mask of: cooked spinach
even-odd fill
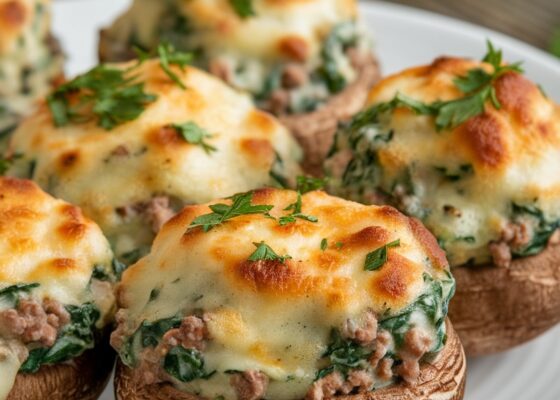
[[[287,178],[283,176],[282,171],[284,167],[284,163],[281,155],[277,152],[275,152],[275,160],[269,172],[269,175],[275,182],[280,188],[287,188],[290,186]]]
[[[36,373],[42,365],[49,364],[54,364],[69,360],[82,354],[85,350],[93,348],[95,344],[95,325],[100,316],[99,310],[91,303],[86,303],[80,306],[67,305],[66,308],[70,315],[70,323],[63,328],[53,346],[49,348],[37,348],[30,351],[28,359],[21,366],[20,371],[24,373]]]
[[[6,303],[13,307],[17,306],[17,304],[22,294],[28,294],[34,289],[41,285],[38,283],[33,283],[29,284],[17,284],[13,285],[0,289],[0,302]]]
[[[137,248],[125,253],[121,254],[120,258],[127,266],[127,267],[137,262],[144,254],[142,250],[142,249]]]
[[[164,359],[163,366],[164,370],[172,376],[182,382],[189,382],[196,379],[208,379],[217,371],[206,372],[202,355],[197,349],[186,349],[180,346],[172,348],[167,354]]]
[[[521,248],[516,248],[512,249],[512,255],[515,257],[525,257],[538,254],[543,251],[546,247],[550,238],[555,231],[560,228],[560,220],[551,221],[547,219],[542,210],[533,204],[526,204],[524,205],[513,202],[511,206],[512,220],[515,222],[519,222],[522,220],[532,220],[533,236],[530,242]]]
[[[131,337],[126,342],[120,350],[121,358],[125,364],[131,367],[136,363],[135,347],[145,348],[148,347],[156,347],[163,336],[169,330],[180,326],[182,319],[183,318],[176,316],[168,318],[162,319],[154,322],[144,321],[141,324]]]
[[[321,57],[323,63],[318,72],[323,79],[327,87],[331,93],[337,93],[343,90],[348,83],[341,71],[337,59],[345,56],[345,51],[349,48],[355,46],[358,40],[358,36],[353,23],[348,22],[337,25],[327,37],[323,45],[321,52]]]
[[[474,170],[472,164],[461,164],[457,170],[452,170],[451,168],[436,166],[433,168],[442,175],[442,177],[449,181],[454,182],[458,181],[474,174]]]
[[[333,329],[331,332],[330,344],[325,352],[321,357],[329,359],[329,366],[318,371],[314,380],[320,379],[335,371],[339,372],[346,376],[351,369],[360,367],[363,368],[367,367],[367,361],[372,354],[372,350],[362,346],[351,340],[343,338],[337,329]]]
[[[410,329],[412,314],[418,311],[423,313],[430,323],[434,324],[437,334],[436,340],[430,352],[435,353],[440,352],[445,343],[445,319],[447,315],[449,302],[454,294],[455,288],[455,282],[450,273],[448,273],[448,279],[440,281],[436,281],[429,274],[424,274],[424,281],[427,285],[427,289],[423,294],[418,297],[416,301],[397,314],[390,317],[380,318],[379,327],[392,333],[397,349],[403,345],[406,332]]]

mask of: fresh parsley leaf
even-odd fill
[[[123,70],[103,65],[99,65],[86,73],[60,86],[51,94],[47,98],[47,103],[53,117],[54,124],[58,127],[66,126],[70,123],[84,123],[97,118],[98,125],[107,130],[111,130],[116,126],[135,119],[141,115],[148,104],[156,100],[157,96],[144,92],[144,83],[138,82],[137,77],[131,74],[132,69]]]
[[[242,18],[247,18],[256,15],[253,5],[253,0],[229,0],[230,3],[233,8],[238,15]]]
[[[164,358],[163,367],[166,372],[177,379],[182,382],[189,382],[198,379],[209,379],[215,372],[215,371],[208,373],[205,370],[204,360],[201,353],[197,350],[191,348],[187,349],[181,346],[176,346],[171,349]]]
[[[318,222],[318,218],[314,216],[306,215],[302,213],[302,196],[300,192],[298,192],[296,202],[289,205],[283,211],[293,211],[290,215],[279,217],[279,225],[284,226],[291,223],[295,223],[296,219],[300,219],[315,223]]]
[[[184,73],[185,66],[189,65],[193,60],[193,54],[191,53],[180,52],[175,50],[174,46],[168,43],[163,43],[158,46],[157,50],[160,62],[160,65],[163,70],[169,77],[173,81],[180,87],[183,89],[187,89],[187,88],[178,76],[171,70],[171,66],[174,65],[178,67]]]
[[[319,190],[324,188],[327,182],[327,178],[318,178],[307,176],[297,176],[297,191],[303,194],[307,193],[311,191]]]
[[[268,217],[271,216],[267,213],[274,207],[271,205],[252,205],[251,203],[253,195],[252,191],[245,193],[237,194],[231,197],[232,203],[231,205],[219,203],[209,206],[213,213],[202,215],[194,219],[190,225],[189,230],[193,229],[200,226],[206,232],[223,223],[233,218],[244,215],[253,214],[262,214]]]
[[[272,261],[279,261],[284,264],[287,259],[291,259],[292,257],[288,255],[280,256],[274,252],[274,250],[263,242],[257,243],[252,243],[256,246],[256,250],[249,256],[248,261],[263,261],[267,260]]]
[[[437,130],[451,129],[457,127],[471,118],[483,113],[484,112],[485,102],[488,98],[492,89],[494,88],[486,87],[475,94],[449,101],[440,103],[437,117],[435,121]]]
[[[213,137],[206,130],[198,125],[194,121],[190,121],[182,124],[175,124],[171,125],[179,134],[185,141],[191,144],[201,146],[207,154],[217,151],[215,147],[207,143],[205,139]]]
[[[388,256],[388,248],[400,247],[400,239],[398,239],[389,243],[367,254],[364,269],[368,271],[373,271],[377,270],[383,266],[387,262]]]
[[[478,90],[489,83],[492,79],[492,75],[482,69],[478,68],[467,71],[467,76],[462,76],[455,78],[454,82],[455,86],[465,93],[470,93],[474,91]]]
[[[325,251],[326,250],[328,246],[328,242],[326,238],[323,238],[321,241],[320,247],[322,251]]]

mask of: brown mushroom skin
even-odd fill
[[[50,366],[44,366],[35,374],[18,374],[13,388],[8,396],[7,400],[97,400],[107,385],[114,364],[115,354],[109,344],[108,335],[106,339],[93,349],[86,351],[80,356],[71,361]]]
[[[457,283],[457,291],[450,305],[449,314],[461,339],[467,355],[472,356],[486,355],[503,351],[529,341],[560,322],[560,245],[554,244],[549,246],[538,255],[514,260],[509,268],[499,268],[491,264],[478,267],[457,267],[452,270]]]
[[[420,374],[417,384],[413,386],[402,383],[367,393],[345,396],[336,396],[340,399],[351,400],[426,400],[433,399],[435,394],[439,398],[450,400],[463,400],[466,378],[466,359],[462,345],[451,323],[447,319],[446,323],[448,339],[444,348],[435,360],[422,365]],[[131,378],[131,370],[118,360],[115,377],[115,395],[118,400],[199,400],[204,399],[198,396],[178,391],[171,384],[163,383],[146,386],[140,389],[135,386]],[[450,397],[439,397],[447,393]]]
[[[313,112],[296,114],[288,114],[279,116],[280,121],[289,129],[302,147],[305,154],[302,166],[307,173],[317,176],[323,176],[323,163],[333,143],[339,122],[348,120],[362,109],[367,99],[369,91],[380,78],[380,69],[376,58],[371,54],[362,60],[358,67],[358,75],[354,82],[349,85],[341,92],[333,96],[323,105]]]

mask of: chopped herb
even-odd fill
[[[279,217],[279,225],[284,226],[291,223],[295,223],[297,219],[300,219],[315,223],[318,222],[317,217],[306,215],[302,213],[302,196],[300,192],[298,192],[296,202],[289,205],[283,211],[293,211],[290,215]]]
[[[233,8],[238,15],[242,18],[247,18],[256,15],[253,5],[253,0],[229,0],[230,3]]]
[[[248,258],[249,261],[263,261],[267,260],[272,261],[279,261],[284,264],[287,259],[291,259],[292,257],[288,255],[280,256],[274,252],[272,248],[267,245],[263,242],[257,243],[253,243],[257,248]]]
[[[25,294],[29,294],[33,290],[41,285],[38,283],[33,283],[29,284],[17,284],[13,285],[0,289],[0,301],[10,304],[12,306],[16,306],[18,302],[21,295],[25,293]]]
[[[146,106],[156,100],[157,96],[144,92],[144,83],[137,81],[137,76],[131,75],[132,69],[123,70],[103,65],[99,65],[86,73],[60,86],[46,99],[56,127],[66,126],[70,123],[84,123],[97,118],[98,125],[107,130],[111,130],[116,126],[135,119],[143,113]]]
[[[269,176],[275,181],[280,188],[287,188],[290,186],[286,177],[283,176],[280,171],[282,171],[284,166],[282,158],[278,152],[275,152],[275,160],[269,172]]]
[[[420,115],[434,116],[437,130],[453,129],[471,118],[484,112],[486,102],[490,100],[496,109],[502,108],[497,98],[493,84],[499,77],[508,72],[512,71],[522,73],[520,62],[508,65],[502,65],[502,52],[495,49],[490,41],[487,41],[488,51],[483,60],[493,66],[493,72],[489,73],[479,67],[468,71],[466,76],[457,77],[454,81],[455,86],[464,93],[464,97],[448,101],[436,101],[432,103],[426,103],[412,99],[398,92],[391,101],[377,104],[357,115],[352,122],[353,125],[363,125],[368,121],[377,121],[381,113],[388,112],[401,107],[407,108]]]
[[[194,122],[190,121],[182,124],[175,124],[171,125],[179,134],[185,141],[191,144],[201,146],[207,154],[217,151],[215,147],[207,143],[207,142],[204,140],[213,136],[203,128]]]
[[[321,241],[320,247],[322,251],[325,251],[326,250],[328,246],[328,242],[326,238],[323,238]]]
[[[373,271],[377,270],[383,266],[387,262],[388,256],[388,248],[400,247],[400,239],[396,239],[398,240],[393,241],[367,254],[364,267],[364,270]]]
[[[190,225],[189,230],[201,226],[205,233],[228,220],[244,215],[255,214],[262,214],[270,218],[269,211],[274,207],[271,205],[252,205],[251,203],[253,195],[252,191],[245,193],[237,194],[231,197],[232,204],[230,205],[220,203],[209,206],[213,213],[202,215],[194,219]]]
[[[312,191],[319,190],[324,188],[327,182],[327,178],[318,178],[307,176],[297,176],[297,190],[302,194]]]
[[[337,246],[337,249],[341,249],[344,245],[344,243],[342,242],[336,242],[335,245],[336,248]]]
[[[169,77],[174,82],[183,89],[187,89],[187,88],[178,76],[171,70],[171,66],[174,65],[178,67],[183,73],[186,66],[190,64],[193,60],[193,54],[191,53],[180,52],[175,50],[174,46],[168,43],[163,43],[158,46],[157,50],[159,57],[160,65],[163,70]]]

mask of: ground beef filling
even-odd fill
[[[377,318],[373,312],[369,311],[359,321],[347,320],[343,326],[341,332],[343,337],[351,340],[363,346],[372,346],[374,350],[369,360],[369,369],[356,369],[349,371],[346,377],[338,371],[333,372],[313,383],[306,396],[306,400],[321,400],[338,395],[345,395],[368,392],[373,388],[376,380],[388,381],[396,375],[400,376],[407,384],[414,385],[420,374],[420,360],[432,348],[432,340],[429,335],[420,328],[414,327],[405,334],[403,347],[399,350],[398,355],[402,362],[393,369],[394,360],[385,357],[392,340],[391,334],[384,330],[378,330]]]
[[[175,215],[175,211],[171,206],[169,197],[165,196],[157,196],[146,202],[142,202],[117,208],[116,212],[122,219],[131,219],[139,216],[145,219],[150,225],[153,233],[157,234],[164,224]]]
[[[26,345],[30,345],[47,348],[51,347],[55,344],[58,334],[63,327],[70,322],[70,316],[62,304],[52,299],[46,299],[41,303],[33,299],[21,299],[15,308],[8,309],[0,311],[0,333],[8,339],[18,341]],[[21,362],[27,358],[27,348],[25,348],[25,353],[20,356]]]

